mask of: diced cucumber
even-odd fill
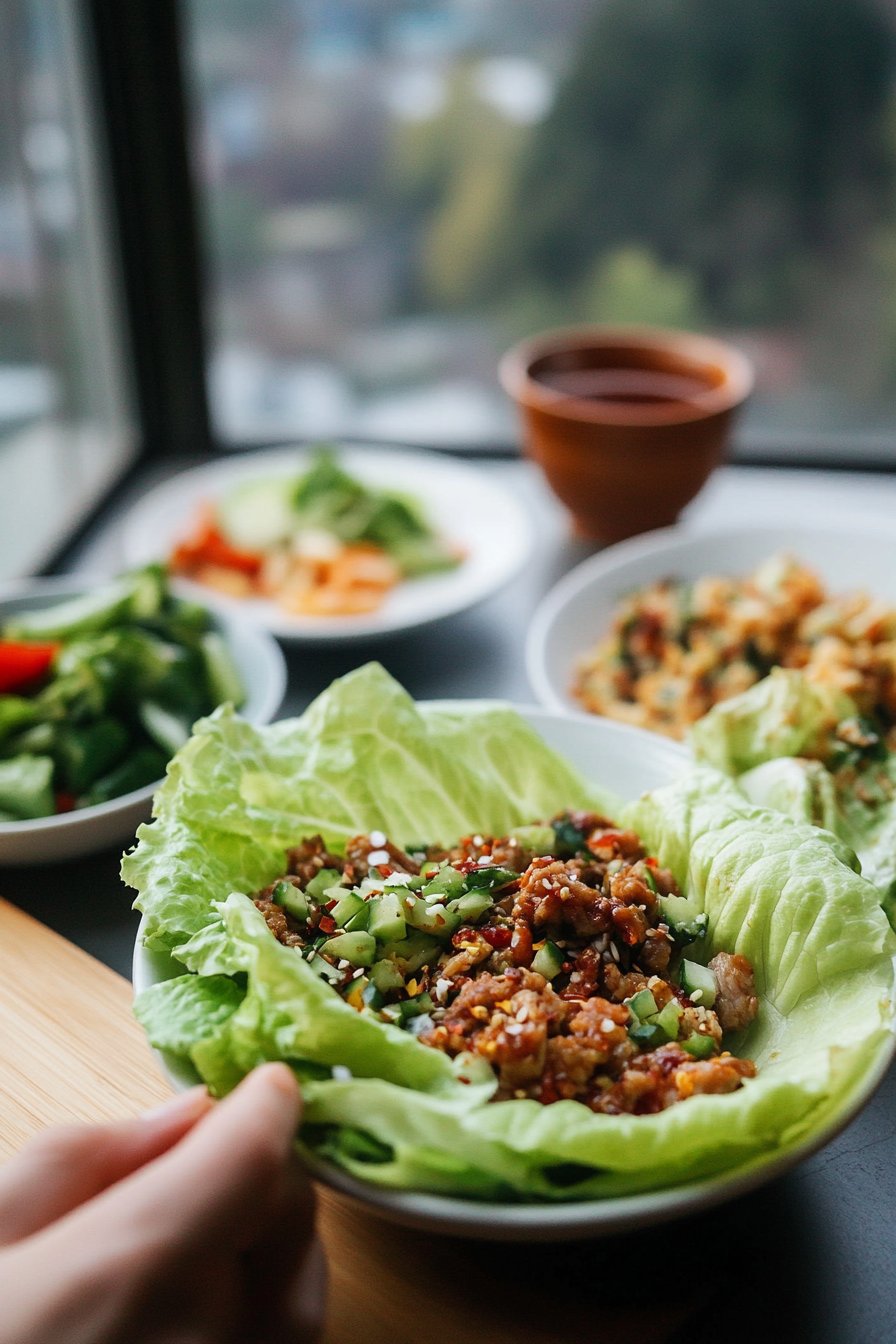
[[[362,897],[351,891],[346,891],[329,912],[331,917],[339,928],[344,928],[353,917],[366,910],[366,903]]]
[[[311,903],[307,894],[289,882],[280,880],[274,888],[270,898],[301,922],[307,921],[311,912]]]
[[[656,1015],[658,1011],[658,1006],[651,991],[645,988],[640,990],[630,999],[626,1003],[633,1017],[643,1021]]]
[[[683,1049],[697,1059],[707,1058],[715,1053],[716,1047],[715,1042],[712,1036],[700,1033],[694,1033],[679,1043]]]
[[[384,959],[375,962],[372,966],[370,973],[370,980],[373,986],[382,994],[404,988],[404,977],[392,961]]]
[[[0,763],[0,809],[14,819],[30,819],[52,815],[54,811],[54,801],[52,785],[53,763],[49,757],[33,755],[21,755]]]
[[[396,942],[404,938],[406,931],[406,921],[402,912],[401,899],[395,892],[384,891],[381,896],[371,897],[369,903],[370,909],[368,925],[369,932],[380,942],[385,943]]]
[[[432,999],[427,992],[385,1007],[382,1011],[382,1016],[403,1026],[414,1018],[431,1011],[433,1007]]]
[[[344,977],[344,972],[340,970],[329,962],[322,956],[315,953],[308,960],[308,966],[321,978],[332,984],[340,983]]]
[[[531,825],[514,828],[510,833],[510,837],[517,840],[522,848],[539,856],[545,856],[553,854],[555,845],[555,834],[553,828],[548,825]]]
[[[651,867],[645,863],[641,867],[641,872],[645,882],[653,893],[658,893],[657,885]]]
[[[492,908],[494,903],[490,894],[485,891],[471,891],[448,903],[447,909],[451,912],[456,912],[463,923],[474,923],[487,911]]]
[[[140,704],[137,711],[138,719],[149,737],[157,746],[169,756],[173,756],[189,738],[191,725],[182,717],[170,711],[155,701],[147,700]]]
[[[717,984],[715,976],[710,968],[701,964],[684,959],[681,964],[680,977],[681,986],[689,996],[699,993],[699,997],[692,1000],[701,1007],[710,1008],[714,1005],[717,994]]]
[[[201,637],[200,646],[210,693],[215,705],[230,702],[236,707],[241,706],[245,698],[245,689],[239,672],[224,638],[216,631],[208,631]]]
[[[644,1048],[650,1048],[665,1043],[667,1038],[660,1027],[654,1022],[640,1024],[629,1028],[628,1036]]]
[[[157,615],[161,608],[164,589],[164,574],[158,567],[150,567],[143,571],[123,576],[93,592],[57,603],[45,608],[14,613],[2,628],[5,638],[46,639],[70,638],[85,632],[105,629],[126,618],[145,619]]]
[[[423,889],[424,896],[436,896],[450,898],[459,896],[466,888],[466,880],[464,875],[447,863],[442,863],[434,875],[428,879]]]
[[[307,883],[306,890],[310,897],[321,903],[331,887],[339,887],[339,896],[343,895],[346,889],[340,886],[342,875],[340,871],[332,868],[323,868]]]
[[[253,480],[231,489],[217,503],[217,521],[228,540],[237,548],[252,551],[262,551],[289,539],[295,530],[297,520],[291,504],[290,496],[294,488],[294,480],[290,478]]]
[[[426,965],[432,963],[442,950],[442,945],[436,938],[414,931],[403,940],[386,944],[382,950],[384,956],[396,962],[399,970],[406,975],[414,973]]]
[[[466,875],[465,884],[468,891],[483,889],[490,891],[495,890],[505,885],[519,876],[514,871],[498,866],[489,866],[475,869]]]
[[[376,1011],[383,1007],[385,1000],[382,992],[378,989],[374,983],[368,982],[362,990],[361,995],[364,1005]]]
[[[376,953],[376,941],[369,932],[359,931],[342,933],[330,938],[320,950],[327,955],[348,961],[351,965],[367,967],[372,966]]]
[[[671,999],[656,1016],[653,1021],[664,1033],[668,1040],[673,1041],[678,1038],[679,1024],[682,1012],[681,1006],[675,999]]]
[[[552,942],[547,941],[536,953],[531,966],[532,970],[550,980],[561,971],[565,957],[563,951]]]
[[[661,918],[668,925],[674,941],[679,946],[685,946],[702,938],[706,933],[708,921],[707,915],[698,909],[694,903],[684,896],[660,896],[658,901]]]
[[[460,926],[461,916],[457,911],[450,911],[441,903],[430,904],[421,898],[408,894],[401,903],[405,919],[408,924],[421,932],[431,934],[441,939],[447,939]]]
[[[370,904],[366,901],[362,903],[362,908],[349,918],[343,927],[346,932],[353,932],[367,930],[368,928],[370,913]]]

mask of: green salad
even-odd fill
[[[858,1085],[888,1056],[894,1028],[894,937],[879,905],[877,889],[858,874],[850,847],[814,826],[756,806],[717,770],[702,766],[631,804],[611,800],[563,760],[511,709],[489,704],[418,707],[380,667],[371,664],[334,683],[299,719],[255,729],[225,707],[201,723],[176,757],[156,798],[156,820],[140,829],[138,846],[123,861],[123,876],[137,890],[147,948],[160,955],[171,977],[143,991],[135,1009],[153,1044],[196,1072],[219,1095],[264,1059],[287,1060],[302,1079],[307,1102],[301,1139],[308,1149],[377,1184],[489,1199],[555,1200],[627,1194],[709,1176],[797,1146],[845,1112]],[[723,1095],[699,1095],[651,1114],[599,1114],[577,1099],[505,1095],[486,1059],[470,1060],[430,1046],[413,1029],[417,1014],[383,1012],[389,986],[352,1001],[295,946],[277,939],[252,893],[276,892],[297,838],[312,835],[343,856],[360,833],[409,847],[448,846],[471,832],[505,836],[534,819],[554,817],[598,810],[639,835],[686,904],[689,979],[671,988],[696,1003],[721,953],[751,965],[759,1012],[728,1046],[753,1065],[736,1088]],[[640,995],[637,1023],[668,1053],[680,1050],[681,1018]],[[422,932],[380,925],[353,958],[333,957],[368,981],[387,932],[401,941]],[[468,900],[463,918],[475,925],[468,883],[439,903]],[[562,973],[549,953],[540,966],[546,977]]]
[[[187,741],[193,721],[224,701],[241,704],[244,689],[225,644],[206,609],[173,596],[163,569],[153,566],[121,577],[88,594],[11,614],[0,631],[0,822],[44,817],[116,798],[160,779],[171,756]]]
[[[896,924],[896,735],[879,721],[861,713],[853,700],[835,687],[811,681],[798,671],[777,669],[751,689],[719,705],[691,729],[691,742],[696,756],[734,778],[740,791],[751,801],[831,831],[858,853],[863,874],[878,887],[887,916]]]

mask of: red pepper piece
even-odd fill
[[[55,794],[55,809],[57,814],[67,813],[75,810],[77,801],[75,795],[68,792],[60,791]]]
[[[334,919],[328,915],[322,915],[319,922],[319,927],[324,933],[331,934],[335,932],[337,927]]]
[[[41,678],[49,671],[54,657],[61,646],[57,643],[27,643],[7,641],[0,641],[0,693],[15,691],[27,687]]]

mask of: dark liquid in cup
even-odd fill
[[[572,369],[543,369],[534,374],[537,381],[562,395],[577,399],[597,402],[651,406],[693,405],[697,397],[708,390],[708,384],[696,377],[649,368],[601,367]]]

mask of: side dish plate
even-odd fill
[[[497,591],[523,567],[531,547],[530,525],[520,503],[486,472],[432,453],[354,444],[337,449],[340,466],[366,485],[404,493],[418,501],[431,524],[465,555],[454,570],[401,582],[378,610],[366,616],[293,616],[269,600],[215,597],[234,612],[285,641],[325,644],[362,639],[415,628],[467,609]],[[200,503],[218,498],[235,485],[269,477],[296,477],[311,463],[311,446],[239,454],[176,475],[145,495],[129,514],[124,524],[125,557],[132,566],[166,558],[176,542],[188,534]],[[197,584],[188,585],[200,601],[209,590]]]
[[[652,532],[613,546],[584,561],[561,580],[540,603],[530,626],[526,643],[526,667],[531,686],[540,703],[555,709],[582,712],[570,691],[575,663],[610,631],[616,605],[628,592],[666,577],[694,580],[710,575],[746,575],[775,553],[787,552],[817,571],[832,594],[861,588],[896,605],[896,534],[873,525],[867,528],[803,527],[748,527],[700,533],[678,526]]]

